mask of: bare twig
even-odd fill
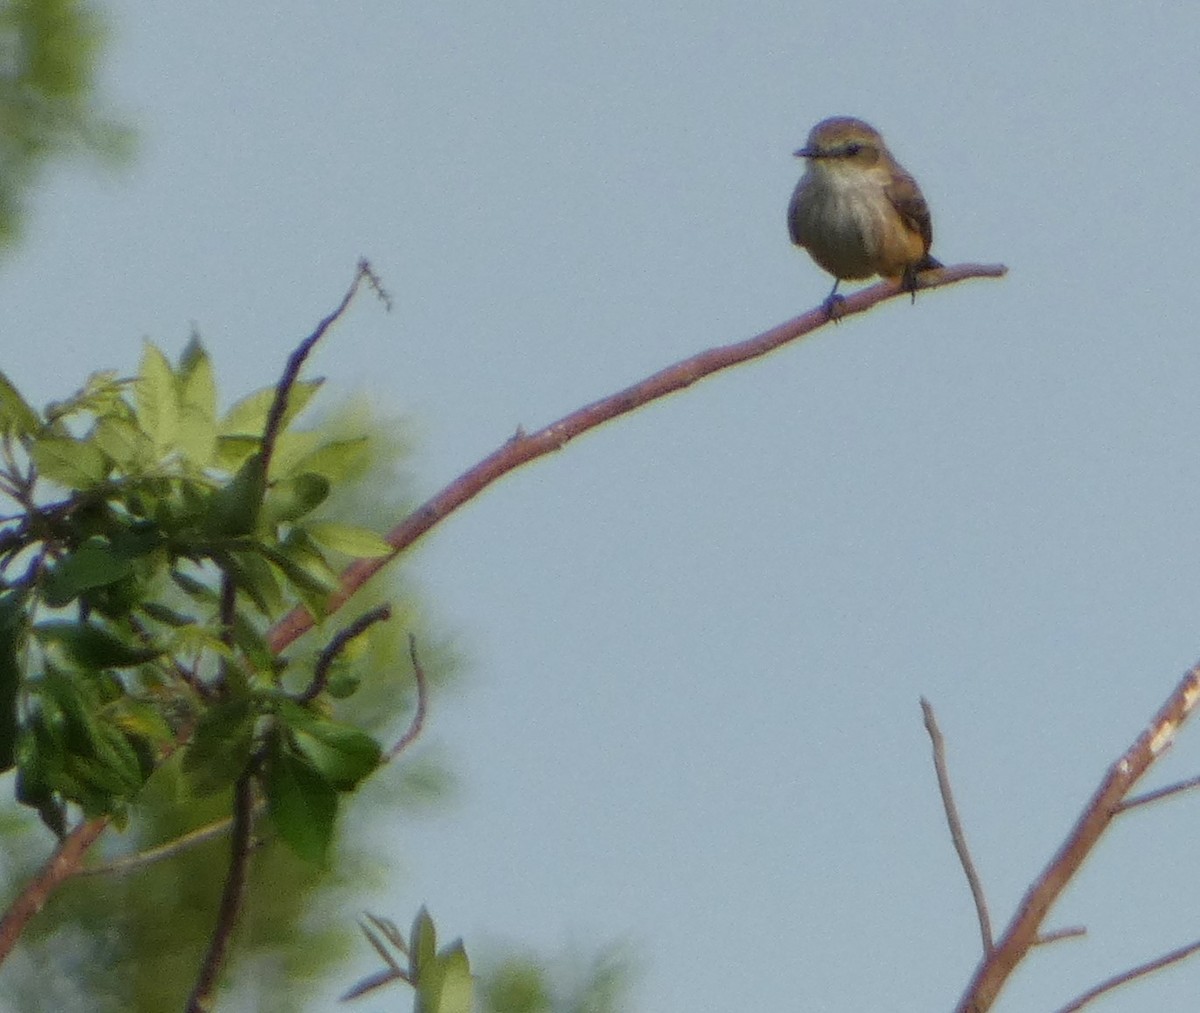
[[[238,780],[235,788],[229,865],[213,932],[194,987],[186,1007],[187,1013],[206,1013],[211,1007],[217,982],[240,911],[245,892],[248,865],[252,848],[252,837],[254,814],[254,784],[258,762],[253,759]]]
[[[417,655],[415,636],[410,633],[409,638],[410,656],[413,667],[417,690],[417,701],[415,713],[409,727],[402,737],[384,754],[384,761],[390,761],[406,750],[419,735],[422,729],[426,714],[428,690],[427,678]]]
[[[314,674],[309,686],[295,698],[300,703],[308,703],[317,697],[327,686],[331,665],[351,641],[361,635],[374,624],[387,620],[392,616],[391,606],[384,604],[365,613],[347,627],[336,634],[321,652],[314,668]]]
[[[1043,946],[1064,940],[1083,937],[1087,935],[1087,929],[1083,926],[1072,926],[1039,934],[1035,941],[1034,946]]]
[[[956,1007],[956,1013],[983,1013],[991,1008],[1012,972],[1036,942],[1041,924],[1052,906],[1075,875],[1116,814],[1118,805],[1147,770],[1170,746],[1179,730],[1200,701],[1200,663],[1187,672],[1150,723],[1117,761],[1111,765],[1063,844],[1028,890],[1012,920],[996,944],[995,949],[982,960]]]
[[[412,979],[392,955],[384,944],[383,938],[404,955],[408,957],[408,949],[403,937],[393,923],[368,913],[366,917],[372,922],[382,939],[368,926],[360,922],[360,928],[385,964],[386,968],[364,979],[341,996],[339,1001],[347,1002],[399,980],[412,984]]]
[[[1196,789],[1200,786],[1200,776],[1192,778],[1126,799],[1117,804],[1114,809],[1115,814],[1123,813],[1133,808],[1153,803],[1174,795]]]
[[[233,817],[226,817],[191,831],[161,845],[114,859],[108,862],[78,870],[78,876],[92,876],[112,874],[125,874],[173,857],[203,843],[221,836],[228,832],[233,823]]]
[[[384,301],[387,308],[391,309],[391,301],[366,259],[360,259],[354,279],[337,307],[320,321],[312,333],[300,343],[289,358],[282,375],[276,386],[275,396],[267,416],[261,445],[262,471],[264,478],[269,474],[269,469],[274,450],[287,410],[291,392],[298,378],[301,369],[315,346],[329,329],[346,311],[362,283],[366,280],[374,292]]]
[[[421,536],[498,479],[522,465],[560,449],[577,436],[720,371],[767,354],[828,324],[831,320],[823,306],[742,342],[713,348],[679,362],[623,390],[585,406],[529,435],[520,430],[489,456],[458,477],[393,528],[385,538],[394,550],[389,556],[355,561],[342,572],[339,590],[332,595],[325,612],[333,613],[361,586]],[[921,274],[920,288],[935,288],[973,278],[1002,277],[1008,270],[1002,265],[963,264]],[[839,320],[861,313],[883,301],[910,293],[897,282],[883,281],[845,297]],[[313,627],[313,616],[303,607],[297,607],[272,628],[269,640],[273,650],[280,651]]]
[[[1196,941],[1168,953],[1159,958],[1130,969],[1110,978],[1079,996],[1067,1005],[1061,1008],[1057,1013],[1075,1013],[1097,998],[1115,989],[1170,965],[1183,960],[1200,950],[1200,941]]]
[[[954,846],[969,885],[976,908],[984,954],[990,954],[994,946],[992,931],[986,900],[981,881],[970,854],[962,824],[954,799],[945,757],[945,742],[935,717],[933,709],[928,700],[922,697],[920,701],[924,717],[924,723],[932,744],[935,769],[944,810]]]

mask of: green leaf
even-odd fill
[[[80,668],[91,671],[113,668],[133,667],[161,656],[161,650],[137,642],[122,639],[112,632],[87,622],[77,622],[69,620],[49,620],[34,626],[33,631],[39,641],[47,647],[59,646],[70,661]]]
[[[83,441],[60,436],[43,436],[32,441],[29,448],[30,455],[38,472],[41,476],[66,488],[76,490],[86,490],[103,482],[109,472],[109,460],[99,447],[91,441]]]
[[[156,457],[161,457],[175,447],[178,438],[181,409],[174,376],[166,356],[152,344],[146,341],[135,389],[135,398],[137,421],[142,431],[152,440]]]
[[[226,415],[220,425],[220,436],[241,436],[262,437],[269,411],[275,397],[275,387],[271,386],[254,392],[235,404]],[[304,409],[321,386],[323,381],[316,380],[296,383],[291,389],[288,407],[284,414],[283,429]]]
[[[296,461],[293,467],[296,472],[309,472],[319,474],[335,482],[347,478],[370,452],[370,440],[366,437],[357,438],[326,443]]]
[[[256,528],[266,486],[262,454],[255,454],[246,460],[233,479],[214,494],[209,515],[206,520],[205,529],[209,534],[221,536],[237,536],[251,534]]]
[[[44,593],[47,604],[53,607],[61,607],[77,597],[84,591],[118,582],[130,574],[133,568],[130,560],[102,540],[90,540],[57,562],[45,576]]]
[[[222,567],[228,561],[239,592],[245,594],[266,618],[277,618],[283,606],[283,592],[276,572],[259,553],[252,551],[237,551],[216,557]]]
[[[340,791],[349,791],[378,767],[382,752],[380,746],[372,737],[352,726],[320,718],[302,708],[294,706],[280,711],[280,719],[292,729],[296,747],[329,784]],[[296,712],[305,716],[300,719]]]
[[[0,771],[9,770],[15,763],[19,726],[18,703],[22,672],[20,653],[26,621],[26,595],[19,592],[10,592],[0,596]]]
[[[198,794],[204,795],[230,787],[244,771],[249,758],[253,740],[256,717],[248,699],[242,698],[217,704],[209,708],[201,718],[191,742],[187,745],[182,768],[189,775]]]
[[[337,574],[332,570],[318,551],[304,538],[289,538],[283,552],[267,546],[259,546],[264,555],[279,571],[316,618],[325,614],[329,596],[339,586]]]
[[[195,617],[177,611],[157,602],[144,602],[138,607],[149,617],[162,624],[176,628],[189,627],[196,623]]]
[[[549,1013],[553,1009],[552,998],[546,983],[545,976],[539,967],[525,959],[509,958],[491,976],[486,990],[487,996],[484,1006],[488,1009],[526,1013]]]
[[[98,421],[92,431],[91,438],[96,447],[123,471],[128,472],[135,469],[136,465],[151,454],[152,446],[147,436],[130,419],[113,416],[106,416]]]
[[[297,520],[309,513],[326,499],[330,491],[330,481],[322,476],[309,473],[303,473],[271,483],[264,507],[264,521],[270,525]]]
[[[236,471],[250,456],[258,451],[261,445],[261,438],[249,436],[219,436],[216,445],[216,454],[213,466],[224,471]]]
[[[357,558],[380,558],[392,555],[395,550],[377,533],[367,528],[355,525],[332,522],[316,522],[304,525],[304,529],[314,541],[327,549]]]
[[[206,467],[212,462],[216,448],[216,388],[211,362],[207,354],[197,342],[190,342],[181,360],[180,377],[181,424],[179,443],[185,458],[198,467]]]
[[[277,831],[299,857],[322,867],[326,866],[334,829],[337,806],[337,792],[306,759],[293,753],[285,743],[277,741],[269,756],[265,771],[264,785],[269,811]]]
[[[467,956],[461,940],[445,948],[430,965],[423,967],[416,982],[417,990],[415,1013],[471,1013],[473,997],[473,981]]]
[[[215,605],[220,597],[212,586],[181,570],[173,568],[169,574],[172,581],[184,592],[192,598],[205,605]]]
[[[151,743],[166,744],[174,740],[172,730],[157,706],[147,702],[130,699],[122,702],[119,708],[112,716],[112,720],[116,727],[127,735],[136,737]]]
[[[40,420],[36,412],[31,408],[5,374],[0,370],[0,432],[18,435],[24,435],[36,431],[40,424]]]
[[[437,950],[436,929],[432,919],[426,908],[422,906],[415,917],[409,941],[409,949],[412,971],[417,976],[435,959]]]

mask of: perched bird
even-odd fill
[[[843,279],[866,279],[876,275],[899,280],[915,296],[917,272],[943,266],[928,253],[933,239],[930,212],[916,180],[894,159],[877,130],[855,117],[834,117],[818,123],[811,131],[805,145],[793,154],[806,160],[806,170],[795,189],[788,210],[788,227],[793,243],[806,249],[816,263],[836,278],[825,305],[830,316],[837,316],[838,286]]]

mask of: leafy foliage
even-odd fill
[[[18,508],[0,540],[0,763],[18,767],[17,797],[61,833],[66,806],[121,820],[159,761],[178,747],[196,792],[226,791],[248,766],[262,767],[269,811],[283,839],[311,861],[325,861],[340,794],[351,791],[380,761],[380,747],[367,734],[333,719],[322,696],[300,703],[287,681],[308,683],[314,675],[274,656],[265,639],[266,626],[299,604],[319,616],[338,579],[328,551],[385,554],[389,546],[358,527],[312,518],[346,470],[338,441],[313,443],[312,433],[271,433],[275,467],[266,475],[263,431],[276,390],[257,391],[220,416],[210,360],[194,341],[175,366],[148,344],[136,379],[97,373],[77,394],[38,413],[0,376],[0,489]],[[282,423],[289,426],[320,386],[310,383],[293,386]]]
[[[0,4],[0,247],[10,244],[18,234],[25,193],[48,161],[65,154],[84,151],[121,159],[131,146],[130,132],[106,120],[95,108],[94,87],[96,61],[103,35],[101,21],[93,5],[79,0],[3,0]]]
[[[343,997],[343,1001],[354,999],[397,981],[404,981],[415,991],[414,1013],[471,1013],[474,991],[474,984],[470,966],[461,938],[438,948],[436,927],[426,908],[420,908],[407,939],[391,921],[368,915],[369,923],[361,926],[365,935],[385,963],[385,969],[360,983]]]

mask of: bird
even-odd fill
[[[842,280],[866,279],[877,275],[898,281],[915,297],[917,272],[944,266],[929,254],[933,238],[930,210],[915,179],[893,157],[878,130],[859,118],[839,116],[826,119],[813,126],[804,146],[793,154],[805,160],[806,168],[792,195],[788,210],[788,227],[792,243],[805,249],[819,266],[836,278],[824,305],[829,316],[836,319],[841,298],[837,290]]]

